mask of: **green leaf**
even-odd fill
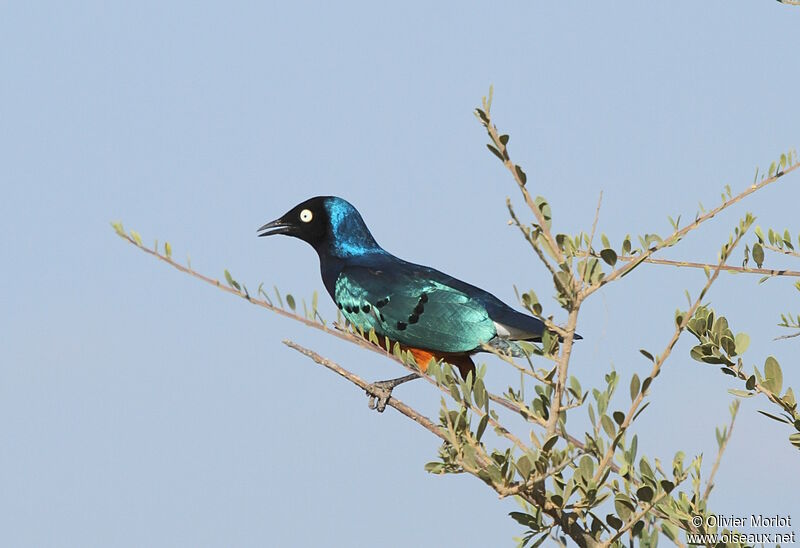
[[[552,224],[552,214],[550,206],[544,197],[538,195],[534,200],[535,203],[544,217],[545,221],[546,228],[550,229]]]
[[[662,522],[661,527],[664,534],[669,540],[675,542],[678,537],[677,529],[672,525],[666,522]]]
[[[791,444],[799,449],[800,449],[800,433],[796,433],[789,436],[789,440]]]
[[[792,388],[788,388],[783,398],[784,402],[785,402],[790,406],[794,406],[796,405],[796,401]]]
[[[533,467],[529,458],[528,455],[523,455],[516,461],[515,465],[523,479],[527,479],[531,472]]]
[[[735,356],[737,354],[734,339],[725,335],[720,338],[720,345],[727,355],[731,356]]]
[[[613,414],[614,421],[619,425],[622,425],[625,419],[625,415],[623,412],[619,411],[614,411]]]
[[[759,243],[753,243],[752,255],[754,260],[759,268],[761,268],[763,264],[764,260],[764,253],[762,245]]]
[[[435,474],[441,474],[445,472],[444,464],[440,462],[427,462],[424,467],[425,471]]]
[[[273,289],[275,293],[277,300],[281,309],[284,307],[283,301],[279,290],[277,286],[273,286]]]
[[[631,420],[631,423],[635,421],[641,413],[643,413],[646,408],[650,405],[650,402],[648,402],[641,406],[641,407],[634,415]]]
[[[612,527],[618,531],[623,525],[623,521],[616,516],[612,514],[608,514],[606,517],[606,522]]]
[[[141,247],[143,245],[141,237],[138,232],[134,231],[136,230],[131,230],[130,233],[131,236],[137,245]]]
[[[285,297],[287,304],[292,311],[296,311],[296,305],[294,297],[290,294],[286,294]]]
[[[522,525],[533,529],[535,526],[538,531],[538,525],[535,517],[529,514],[522,512],[510,512],[509,515],[510,517]]]
[[[780,395],[782,387],[782,374],[781,369],[777,361],[774,357],[770,356],[766,359],[764,372],[765,374],[765,380],[763,384],[765,387],[770,389],[775,395]]]
[[[655,361],[653,356],[651,353],[644,349],[640,349],[639,352],[651,361]]]
[[[577,378],[571,375],[569,381],[570,386],[570,390],[576,398],[582,398],[582,388]]]
[[[487,414],[482,416],[479,422],[478,427],[476,431],[476,437],[478,441],[480,441],[487,427],[489,419],[489,415]]]
[[[738,397],[747,398],[751,397],[755,394],[743,390],[733,389],[729,389],[728,392],[733,395]]]
[[[579,466],[578,470],[582,477],[587,480],[591,479],[594,473],[594,463],[591,457],[585,455],[581,457],[579,462]]]
[[[764,411],[758,410],[757,411],[763,415],[776,421],[788,424],[793,424],[788,419],[774,415]]]
[[[229,286],[236,288],[239,291],[241,291],[241,288],[237,281],[234,280],[231,275],[227,269],[224,270],[224,275],[227,282]]]
[[[614,438],[616,434],[616,429],[611,419],[608,415],[603,415],[601,418],[601,424],[605,432],[609,438]]]
[[[755,387],[756,382],[756,378],[755,375],[751,375],[747,380],[746,382],[746,386],[747,390],[753,390]]]
[[[617,255],[614,250],[609,248],[605,248],[599,253],[604,262],[613,267],[617,261]]]
[[[542,451],[547,452],[549,452],[555,445],[559,438],[559,436],[558,435],[554,435],[552,436],[546,440],[542,447]]]
[[[628,235],[623,242],[622,247],[623,256],[624,255],[628,255],[630,252],[632,248],[631,239],[630,241],[630,236]]]
[[[637,490],[637,497],[641,500],[645,502],[649,502],[652,500],[654,493],[653,489],[649,486],[645,485]]]
[[[735,337],[735,349],[736,355],[740,355],[744,353],[748,349],[750,342],[749,334],[743,333],[738,333]]]
[[[125,236],[123,225],[121,221],[117,221],[115,222],[111,222],[111,224],[115,231],[119,236]]]
[[[482,379],[477,379],[474,384],[473,389],[473,393],[476,405],[480,408],[483,408],[486,403],[487,399],[487,394],[484,383]]]
[[[630,389],[631,401],[635,400],[639,393],[640,385],[640,380],[637,374],[634,374],[631,380]]]
[[[496,156],[502,161],[504,161],[504,159],[502,155],[497,148],[490,144],[486,144],[487,148]]]
[[[627,520],[631,515],[635,507],[631,501],[627,496],[621,493],[614,498],[614,508],[621,519]]]
[[[521,181],[522,185],[525,185],[527,181],[527,176],[520,166],[519,165],[515,165],[515,170],[520,181]]]

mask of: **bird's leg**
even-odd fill
[[[393,379],[374,382],[367,387],[366,392],[369,398],[368,404],[369,408],[383,413],[390,397],[393,389],[399,385],[421,377],[416,372],[405,376]]]

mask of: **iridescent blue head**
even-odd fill
[[[264,225],[258,229],[259,236],[267,236],[275,234],[285,234],[304,240],[314,247],[320,255],[326,254],[341,258],[360,256],[372,253],[386,253],[375,241],[358,211],[348,202],[342,198],[330,196],[312,198],[296,206],[278,219]]]

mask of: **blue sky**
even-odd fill
[[[511,136],[510,153],[526,169],[532,190],[549,198],[559,232],[589,230],[599,194],[604,192],[599,228],[618,243],[626,233],[669,232],[668,215],[692,218],[699,204],[715,205],[725,184],[741,190],[780,153],[799,144],[796,58],[800,9],[765,0],[756,2],[404,3],[401,7],[372,4],[136,2],[6,3],[0,10],[0,158],[2,162],[2,310],[0,321],[0,542],[4,546],[245,546],[284,545],[485,546],[509,543],[520,528],[505,515],[516,507],[468,476],[430,477],[422,466],[436,455],[437,440],[391,410],[381,415],[369,411],[362,393],[279,343],[289,337],[375,381],[401,373],[395,364],[260,310],[167,268],[117,239],[107,222],[120,219],[148,242],[170,240],[177,258],[191,253],[193,267],[220,278],[225,267],[252,288],[262,281],[301,296],[323,288],[312,249],[291,238],[257,239],[255,229],[309,196],[336,193],[356,204],[381,245],[403,258],[434,266],[514,302],[513,286],[535,289],[549,311],[557,314],[546,273],[507,220],[505,197],[517,198],[513,182],[484,146],[485,136],[471,112],[493,83],[495,122]],[[628,409],[627,380],[650,369],[637,349],[661,350],[669,339],[673,313],[705,281],[702,273],[647,266],[601,292],[586,304],[571,370],[588,388],[613,367],[623,375],[617,406]],[[705,455],[707,471],[715,454],[714,427],[727,421],[730,379],[688,358],[689,339],[683,339],[653,387],[653,402],[637,424],[640,452],[669,461],[676,450]],[[745,400],[710,503],[722,514],[793,513],[800,520],[798,454],[787,442],[788,429],[757,414],[764,401]],[[773,343],[779,312],[800,309],[791,281],[723,275],[708,299],[753,339],[746,362],[760,364],[771,353],[782,363],[786,385],[798,386],[798,339]],[[751,210],[762,224],[797,231],[798,175],[790,175],[696,232],[666,256],[711,262],[743,212]],[[422,383],[399,388],[397,396],[434,415],[440,395]],[[507,378],[501,364],[489,359],[489,384],[502,391]],[[331,318],[335,308],[322,298],[322,312]]]

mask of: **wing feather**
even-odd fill
[[[335,299],[343,314],[349,321],[365,330],[374,329],[376,333],[411,347],[448,352],[471,352],[496,335],[495,325],[484,306],[464,292],[445,283],[421,276],[415,276],[413,271],[392,271],[358,265],[344,267],[335,284]]]

